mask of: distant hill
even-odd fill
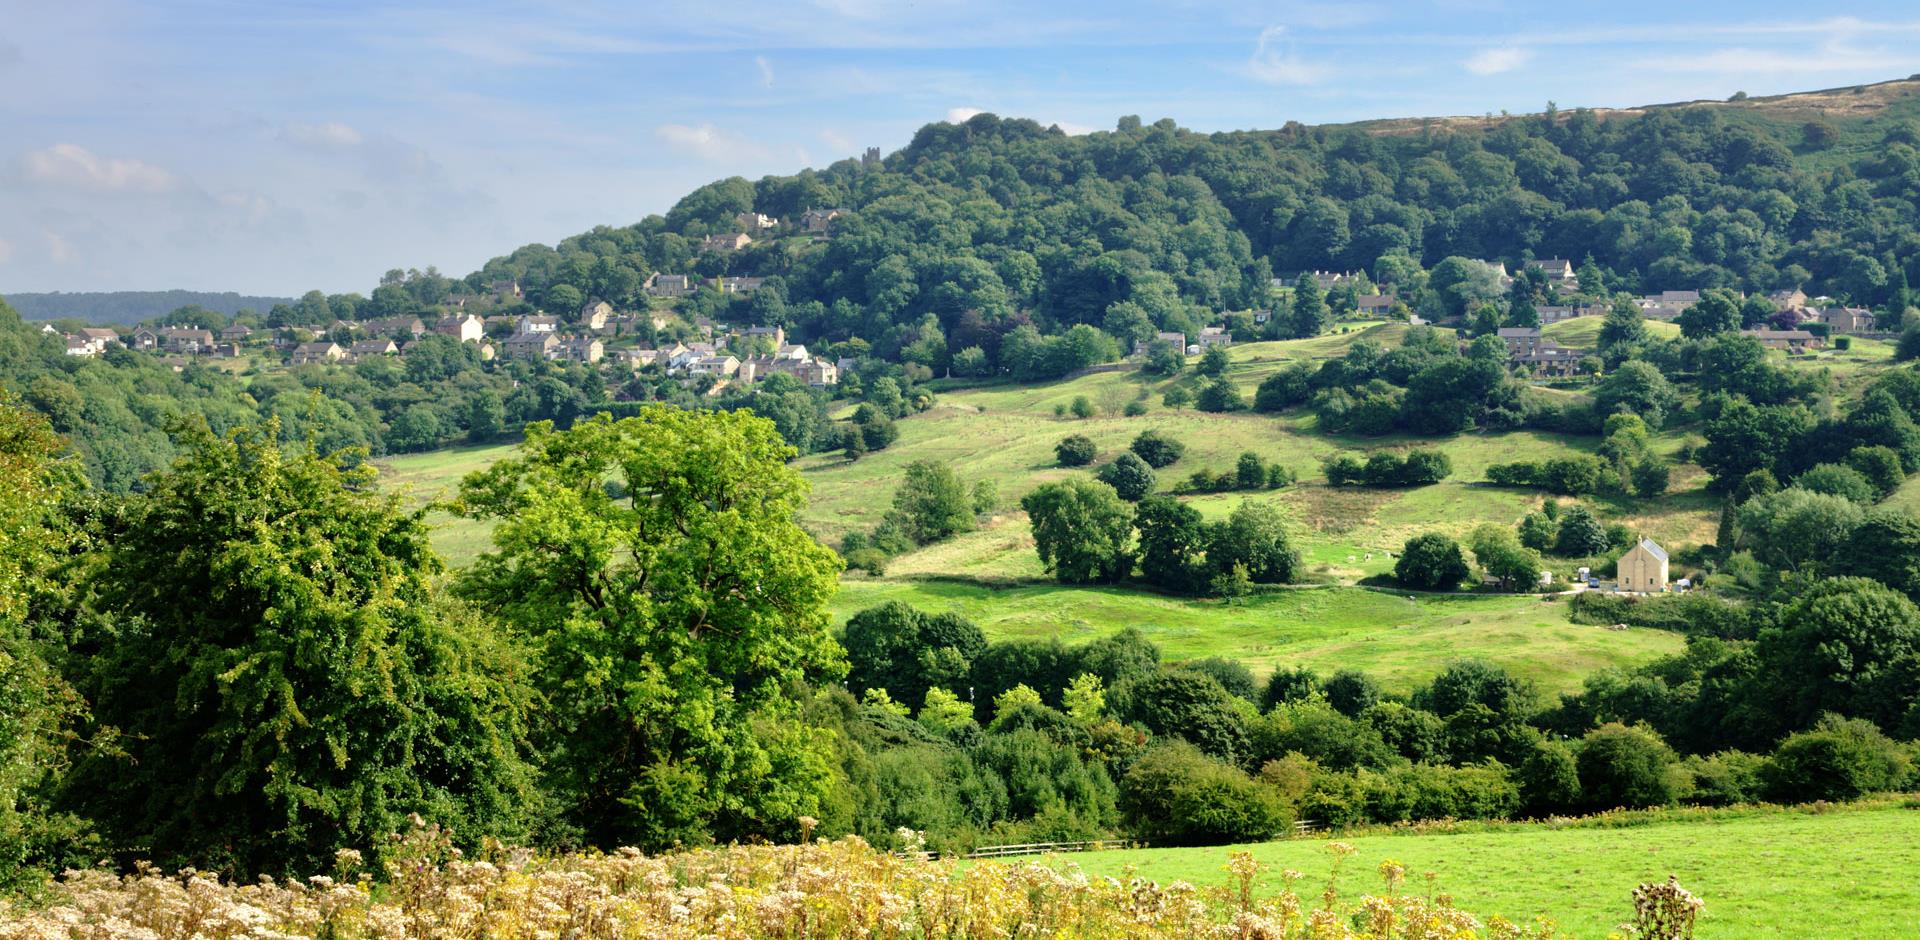
[[[184,306],[195,305],[231,316],[242,309],[250,309],[263,314],[276,304],[292,304],[294,298],[247,296],[232,292],[202,292],[175,289],[163,291],[15,293],[5,295],[6,299],[25,320],[49,320],[72,317],[103,324],[132,324],[167,313]]]

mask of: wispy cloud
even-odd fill
[[[1504,46],[1482,50],[1469,57],[1463,64],[1467,72],[1486,77],[1516,70],[1531,61],[1534,55],[1531,50],[1515,46]]]
[[[763,55],[754,57],[754,62],[760,76],[761,82],[764,87],[770,88],[774,87],[774,72],[771,63],[767,57]]]
[[[1262,30],[1257,39],[1254,53],[1244,66],[1244,73],[1265,84],[1282,85],[1316,84],[1327,76],[1328,70],[1323,66],[1308,63],[1300,59],[1285,38],[1286,26],[1271,26]]]
[[[78,252],[73,245],[64,235],[51,231],[45,231],[43,235],[47,257],[55,264],[66,265],[71,264],[78,260],[79,256]]]
[[[767,149],[751,140],[721,129],[710,123],[691,125],[669,123],[656,126],[654,135],[671,149],[695,155],[710,161],[726,161],[764,157]]]
[[[350,148],[360,145],[365,139],[361,132],[351,126],[336,121],[317,124],[294,123],[286,126],[280,135],[287,141],[304,146],[326,149]]]
[[[1904,69],[1920,63],[1920,55],[1912,52],[1902,55],[1879,50],[1844,49],[1834,44],[1825,44],[1820,48],[1785,50],[1746,47],[1727,47],[1680,56],[1650,56],[1636,59],[1634,68],[1655,71],[1735,75],[1770,74],[1810,74]]]
[[[982,113],[986,113],[984,109],[967,106],[952,107],[946,112],[945,121],[954,124],[961,124]]]
[[[103,158],[78,145],[64,143],[25,154],[20,161],[21,176],[28,182],[54,188],[105,193],[161,194],[176,191],[184,187],[181,178],[163,168],[134,159]]]
[[[11,261],[14,253],[14,249],[13,244],[9,241],[4,239],[0,239],[0,264],[5,264]]]

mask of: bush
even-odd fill
[[[1266,710],[1280,704],[1301,701],[1309,698],[1321,689],[1318,678],[1309,668],[1303,666],[1290,669],[1277,669],[1271,674],[1263,689],[1260,703]]]
[[[1519,462],[1491,465],[1487,470],[1487,481],[1496,485],[1542,489],[1562,495],[1590,495],[1617,484],[1613,472],[1597,457],[1582,455],[1572,457],[1556,458],[1541,462]]]
[[[1422,820],[1461,819],[1503,819],[1512,815],[1521,805],[1521,791],[1506,769],[1498,764],[1458,767],[1416,764],[1365,777],[1367,816],[1375,822],[1388,823]]]
[[[1343,669],[1334,673],[1323,685],[1323,692],[1329,705],[1342,714],[1351,718],[1357,717],[1377,704],[1382,696],[1380,687],[1370,676],[1357,670]]]
[[[1674,802],[1677,792],[1674,770],[1675,754],[1659,737],[1650,731],[1610,722],[1590,732],[1581,743],[1576,761],[1583,803],[1590,809],[1637,808],[1668,805]]]
[[[1875,502],[1880,495],[1875,486],[1859,471],[1850,466],[1840,464],[1822,463],[1809,469],[1794,479],[1792,485],[1800,489],[1843,497],[1856,503],[1869,504]]]
[[[1818,800],[1848,800],[1873,792],[1898,788],[1906,783],[1913,769],[1909,755],[1871,723],[1862,719],[1844,719],[1829,715],[1818,723],[1813,730],[1788,736],[1759,770],[1763,791],[1769,800],[1790,804]]]
[[[1222,760],[1238,761],[1248,752],[1248,735],[1243,710],[1247,704],[1238,701],[1209,675],[1170,669],[1114,688],[1108,698],[1122,721],[1137,722],[1157,737],[1179,737]]]
[[[1195,407],[1203,411],[1219,413],[1245,410],[1246,404],[1241,394],[1232,381],[1224,377],[1218,377],[1203,385],[1195,399]]]
[[[1096,474],[1097,479],[1111,487],[1124,501],[1137,502],[1153,492],[1155,484],[1155,477],[1151,468],[1134,453],[1123,453],[1100,469]]]
[[[1312,366],[1301,362],[1294,362],[1264,379],[1257,388],[1254,399],[1254,410],[1266,413],[1277,412],[1306,403],[1312,394],[1311,380],[1314,370]]]
[[[1452,590],[1468,577],[1470,571],[1463,552],[1455,539],[1440,533],[1423,533],[1408,540],[1395,563],[1395,578],[1403,586],[1417,590],[1440,591]]]
[[[1138,399],[1129,401],[1123,408],[1122,414],[1127,417],[1138,417],[1147,414],[1148,408],[1145,402]]]
[[[1215,656],[1180,663],[1177,668],[1186,670],[1211,677],[1230,694],[1250,702],[1258,700],[1260,690],[1250,670],[1238,661]]]
[[[1409,452],[1404,458],[1387,451],[1375,451],[1363,462],[1353,455],[1339,454],[1328,458],[1324,465],[1329,485],[1348,485],[1358,483],[1373,487],[1399,487],[1429,485],[1438,482],[1451,474],[1451,461],[1443,452],[1429,449],[1418,449]]]
[[[1160,469],[1177,462],[1184,455],[1185,447],[1181,442],[1165,435],[1157,430],[1150,430],[1141,433],[1132,441],[1129,449],[1151,468]]]
[[[1055,446],[1056,460],[1061,467],[1073,467],[1089,465],[1097,456],[1098,450],[1094,442],[1086,436],[1075,434],[1061,439]]]
[[[1684,767],[1694,780],[1689,802],[1710,806],[1725,806],[1755,802],[1761,798],[1761,770],[1766,762],[1763,757],[1736,750],[1726,750],[1707,756],[1690,756]]]
[[[1291,823],[1286,809],[1273,789],[1259,784],[1234,766],[1211,759],[1185,742],[1174,741],[1152,747],[1137,760],[1122,780],[1118,805],[1124,823],[1136,837],[1157,845],[1210,845],[1265,841],[1285,829]]]
[[[1068,410],[1076,419],[1088,419],[1094,416],[1095,412],[1094,406],[1086,396],[1077,396],[1072,401]]]

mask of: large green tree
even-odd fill
[[[591,844],[661,847],[684,842],[792,834],[798,817],[817,812],[829,786],[829,737],[801,720],[794,690],[803,682],[837,678],[846,668],[825,611],[840,567],[837,557],[802,531],[795,520],[807,486],[786,462],[793,454],[769,421],[744,413],[692,412],[650,405],[628,419],[592,418],[564,432],[533,424],[517,453],[464,480],[459,501],[467,516],[496,521],[493,546],[461,578],[462,593],[502,613],[532,644],[546,701],[541,738],[549,755],[548,782],[563,814]]]
[[[420,511],[404,511],[395,496],[373,494],[370,466],[343,469],[341,457],[276,444],[274,427],[218,437],[199,425],[181,431],[182,456],[127,502],[88,572],[92,606],[106,623],[76,647],[74,672],[100,730],[64,785],[68,804],[98,821],[113,840],[163,864],[200,866],[238,874],[325,871],[338,847],[376,848],[415,811],[467,834],[523,838],[540,806],[523,752],[523,721],[531,705],[525,667],[489,621],[436,595],[431,585],[440,568]]]
[[[1022,498],[1021,505],[1030,518],[1036,549],[1045,567],[1064,583],[1079,584],[1121,580],[1131,571],[1133,561],[1130,544],[1132,512],[1108,484],[1092,480],[1074,479],[1041,485]]]

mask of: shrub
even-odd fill
[[[1122,721],[1137,722],[1156,736],[1182,738],[1210,755],[1227,761],[1237,761],[1248,752],[1248,735],[1243,710],[1248,706],[1239,702],[1210,676],[1189,671],[1169,670],[1116,687],[1108,698]]]
[[[1370,676],[1357,670],[1343,669],[1334,673],[1323,685],[1323,692],[1329,705],[1342,714],[1351,718],[1357,717],[1378,703],[1381,697],[1381,688]]]
[[[1894,789],[1905,784],[1913,769],[1910,756],[1869,721],[1829,716],[1822,719],[1812,730],[1788,736],[1760,769],[1761,787],[1769,800],[1786,803],[1853,799],[1871,792]]]
[[[1245,410],[1246,404],[1240,392],[1233,382],[1223,376],[1215,378],[1203,385],[1195,399],[1195,407],[1203,411],[1219,413]]]
[[[1726,750],[1707,756],[1690,756],[1684,766],[1693,779],[1693,789],[1688,798],[1690,802],[1710,806],[1727,806],[1758,801],[1761,797],[1761,770],[1766,762],[1763,757],[1736,750]]]
[[[1086,436],[1075,434],[1061,439],[1055,446],[1056,460],[1061,467],[1073,467],[1089,465],[1097,456],[1098,450],[1094,442]]]
[[[1374,821],[1388,823],[1421,820],[1460,819],[1502,819],[1514,814],[1521,802],[1520,790],[1504,767],[1497,764],[1457,767],[1415,764],[1364,778],[1366,790],[1366,815]]]
[[[1408,540],[1395,563],[1395,578],[1402,585],[1414,590],[1443,591],[1452,590],[1468,577],[1469,569],[1461,548],[1455,540],[1441,533],[1423,533]]]
[[[1091,401],[1085,396],[1077,396],[1072,401],[1068,410],[1076,419],[1088,419],[1094,416],[1095,410]]]
[[[1823,493],[1842,497],[1856,503],[1867,504],[1875,502],[1879,496],[1877,489],[1861,472],[1848,465],[1828,463],[1823,463],[1808,469],[1793,480],[1794,487],[1816,493]]]
[[[1128,402],[1122,409],[1122,414],[1127,417],[1138,417],[1147,414],[1148,408],[1145,402],[1139,399],[1135,399]]]
[[[1308,668],[1303,666],[1290,669],[1277,669],[1271,674],[1263,689],[1261,700],[1262,707],[1269,709],[1279,704],[1305,700],[1318,692],[1320,687],[1318,677]]]
[[[1670,805],[1676,798],[1675,754],[1659,737],[1650,731],[1610,722],[1590,732],[1582,741],[1577,758],[1577,767],[1583,801],[1591,809],[1634,808]]]
[[[1122,819],[1135,836],[1158,845],[1207,845],[1265,841],[1289,825],[1288,813],[1274,790],[1260,784],[1235,767],[1209,758],[1187,743],[1175,741],[1154,746],[1140,757],[1122,780],[1118,804]]]
[[[1130,445],[1130,450],[1150,467],[1156,469],[1164,468],[1178,461],[1185,453],[1185,446],[1177,440],[1167,436],[1157,430],[1150,429],[1136,436]]]
[[[1211,677],[1230,694],[1250,702],[1258,700],[1260,690],[1250,670],[1239,661],[1216,656],[1183,662],[1176,667]]]
[[[1151,493],[1155,485],[1155,477],[1151,468],[1134,453],[1123,453],[1096,472],[1096,478],[1109,486],[1124,500],[1136,503]]]

